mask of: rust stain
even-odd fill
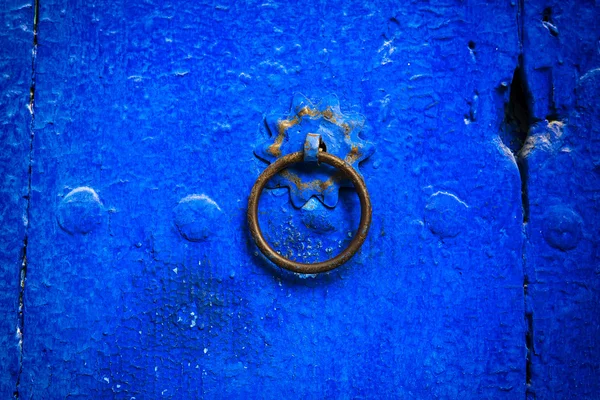
[[[339,182],[343,176],[341,174],[337,173],[325,181],[317,179],[306,183],[302,182],[301,178],[297,175],[287,170],[279,172],[281,176],[287,179],[295,185],[298,189],[302,191],[310,189],[324,191],[330,187],[336,182]]]
[[[335,183],[339,183],[342,179],[344,175],[341,172],[337,171],[337,172],[333,174],[330,178],[323,182],[319,180],[316,182],[319,182],[319,188],[323,191],[324,191],[330,187]]]
[[[285,119],[283,120],[279,120],[277,124],[278,130],[278,134],[273,144],[268,147],[267,151],[275,157],[281,157],[281,150],[280,148],[283,142],[285,135],[286,130],[300,123],[303,116],[307,115],[311,117],[315,117],[320,115],[319,111],[315,109],[305,106],[297,112],[297,115],[292,118]]]
[[[322,112],[322,116],[327,120],[333,123],[336,123],[336,121],[333,113],[330,107],[328,107]]]
[[[311,117],[315,117],[320,115],[319,111],[308,106],[305,106],[297,112],[297,115],[300,117],[307,115]]]
[[[349,125],[350,124],[344,123],[338,125],[343,128],[345,136],[348,137],[350,136],[350,131],[351,129]]]
[[[278,135],[272,145],[270,145],[267,151],[274,156],[277,157],[281,156],[281,150],[280,148],[283,142],[285,135],[285,131],[291,127],[292,127],[300,122],[300,120],[296,115],[294,118],[288,119],[278,121],[277,125],[278,127]]]
[[[328,106],[321,114],[324,119],[342,128],[346,137],[350,137],[351,126],[347,123],[343,122],[342,114],[334,113],[332,109]]]
[[[280,175],[290,181],[300,189],[301,189],[303,184],[300,179],[297,175],[292,173],[287,170],[280,171]]]
[[[279,136],[283,136],[286,130],[292,127],[300,122],[300,119],[296,116],[290,119],[288,119],[282,120],[278,122],[278,130]]]
[[[305,106],[298,111],[296,116],[278,121],[277,125],[278,129],[278,134],[273,144],[268,147],[267,152],[276,157],[281,157],[281,146],[285,137],[286,130],[302,122],[302,117],[307,116],[312,118],[321,117],[330,122],[342,128],[346,137],[350,137],[351,128],[349,124],[341,121],[338,117],[340,116],[329,107],[321,112],[308,106]],[[346,162],[351,163],[357,160],[360,156],[357,148],[353,147],[351,152],[345,158]],[[325,184],[329,182],[313,181],[316,182],[322,182],[319,184]],[[301,184],[304,185],[299,180],[297,186]],[[330,183],[327,187],[334,183]]]
[[[361,156],[361,154],[358,147],[356,146],[352,146],[350,152],[346,155],[345,160],[348,164],[351,164],[358,160]]]
[[[315,190],[321,187],[325,183],[320,180],[314,180],[307,183],[302,182],[299,176],[287,170],[283,170],[285,171],[280,172],[280,175],[287,179],[295,185],[298,189],[302,191],[310,189]]]
[[[319,181],[319,187],[321,191],[324,191],[333,185],[334,181],[334,177],[330,178],[327,181],[323,182]]]

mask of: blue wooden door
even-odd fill
[[[360,1],[303,3],[267,2],[102,1],[10,0],[0,6],[3,74],[2,179],[0,389],[3,398],[234,399],[259,398],[386,398],[445,399],[598,398],[600,358],[598,347],[598,113],[594,104],[599,91],[598,7],[592,4],[459,1],[405,3]],[[331,272],[312,275],[291,273],[268,262],[252,240],[246,220],[248,196],[258,176],[272,161],[302,148],[306,133],[321,132],[329,148],[361,172],[373,205],[373,221],[366,242],[349,262]],[[311,168],[280,174],[262,194],[258,217],[267,241],[283,256],[306,264],[326,260],[343,250],[357,232],[361,207],[354,189],[330,169]]]

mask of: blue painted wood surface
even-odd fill
[[[525,226],[525,269],[527,285],[527,317],[529,328],[528,345],[530,353],[529,398],[598,398],[600,394],[599,372],[600,368],[600,253],[598,237],[600,226],[600,142],[598,100],[600,96],[600,25],[597,20],[600,13],[600,5],[575,1],[526,3],[523,21],[524,43],[524,68],[530,99],[531,126],[526,144],[520,156],[521,162],[526,171],[528,217]]]
[[[3,147],[15,146],[21,152],[2,160],[2,167],[19,178],[3,186],[10,209],[29,210],[28,226],[3,213],[4,232],[14,256],[1,265],[10,287],[0,300],[9,322],[1,340],[1,392],[25,398],[525,398],[593,397],[599,391],[592,379],[600,360],[594,341],[597,334],[597,172],[595,147],[597,76],[590,70],[597,66],[597,26],[578,32],[583,47],[550,61],[562,71],[563,102],[543,100],[551,86],[535,55],[549,31],[576,32],[561,25],[567,15],[529,5],[453,1],[399,5],[383,2],[293,4],[281,3],[104,2],[95,5],[76,1],[49,0],[39,2],[37,57],[31,66],[33,7],[23,8],[30,22],[20,34],[28,44],[8,52],[14,70],[24,74],[17,86],[25,91],[5,104],[27,104],[31,76],[35,85],[34,115],[21,114]],[[268,115],[287,115],[296,92],[315,102],[336,94],[343,113],[365,116],[360,138],[373,144],[375,152],[359,166],[371,193],[374,210],[370,235],[357,256],[342,268],[317,276],[301,276],[281,271],[263,259],[249,237],[245,217],[247,197],[256,177],[267,165],[254,151],[268,140]],[[287,188],[265,191],[259,210],[266,237],[279,250],[303,262],[328,258],[347,243],[358,224],[359,205],[354,190],[341,189],[337,204],[291,197]],[[24,236],[27,254],[22,362],[17,341],[19,282]],[[524,124],[514,123],[516,75],[524,79]],[[31,154],[31,195],[27,201],[30,131],[31,125],[35,134]],[[574,381],[579,370],[588,379],[584,385]],[[585,5],[583,16],[591,19],[595,9]],[[2,17],[17,15],[7,7]],[[3,94],[19,92],[8,85]]]
[[[2,73],[0,80],[0,113],[2,117],[0,125],[0,300],[0,398],[11,398],[16,388],[19,374],[23,328],[20,303],[22,299],[21,274],[27,261],[25,252],[28,221],[27,198],[29,194],[29,164],[32,122],[30,89],[32,85],[33,3],[26,1],[5,1],[0,4],[0,62]]]

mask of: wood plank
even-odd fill
[[[499,138],[507,90],[518,56],[516,6],[451,0],[437,5],[360,2],[304,4],[300,9],[283,2],[218,3],[112,1],[93,4],[51,0],[41,5],[32,219],[26,322],[31,331],[24,367],[25,397],[49,397],[228,398],[385,397],[408,398],[523,398],[525,389],[525,361],[520,182],[516,162]],[[368,241],[353,261],[329,274],[303,278],[274,269],[263,261],[249,236],[245,219],[247,195],[264,164],[253,151],[265,138],[263,118],[270,113],[285,114],[296,91],[316,100],[336,93],[343,111],[363,113],[367,122],[361,136],[373,142],[377,152],[361,166],[374,205],[374,221]],[[345,224],[357,224],[358,206],[353,190],[342,190],[340,202],[333,210],[316,203],[317,212],[338,229],[324,233],[309,229],[285,191],[266,192],[260,207],[268,238],[299,247],[312,239],[311,254],[326,258],[327,248],[348,242]],[[177,217],[190,214],[196,241],[183,238]],[[204,195],[219,206],[209,206]]]
[[[600,94],[600,55],[597,48],[600,28],[597,22],[600,7],[591,3],[573,1],[555,2],[527,1],[523,17],[525,82],[530,94],[529,114],[532,122],[527,143],[521,155],[521,162],[527,173],[526,185],[528,214],[525,255],[527,281],[527,313],[529,328],[529,355],[528,398],[558,399],[565,398],[596,398],[600,392],[598,373],[600,369],[600,352],[599,339],[600,293],[598,239],[600,204],[598,200],[600,162],[597,99]]]
[[[0,191],[0,219],[2,223],[0,229],[0,395],[4,398],[12,397],[18,389],[23,328],[20,305],[23,279],[19,278],[25,263],[26,237],[28,215],[27,206],[32,116],[29,110],[32,81],[33,17],[33,5],[31,1],[9,1],[0,3],[0,64],[2,72],[0,79],[0,114],[2,118],[0,124],[0,174],[1,178]]]

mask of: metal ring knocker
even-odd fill
[[[340,266],[349,260],[361,246],[365,240],[370,227],[372,210],[369,195],[365,184],[361,176],[345,161],[329,153],[323,152],[318,152],[316,161],[326,163],[344,172],[347,177],[353,182],[360,200],[361,208],[361,216],[358,230],[348,247],[335,257],[326,261],[315,263],[301,263],[290,260],[277,253],[266,241],[260,229],[258,221],[258,207],[260,195],[268,181],[275,175],[287,167],[304,160],[305,153],[300,151],[283,156],[267,167],[258,178],[253,187],[249,197],[247,216],[251,234],[257,246],[267,258],[278,266],[297,273],[311,274],[329,271]]]

